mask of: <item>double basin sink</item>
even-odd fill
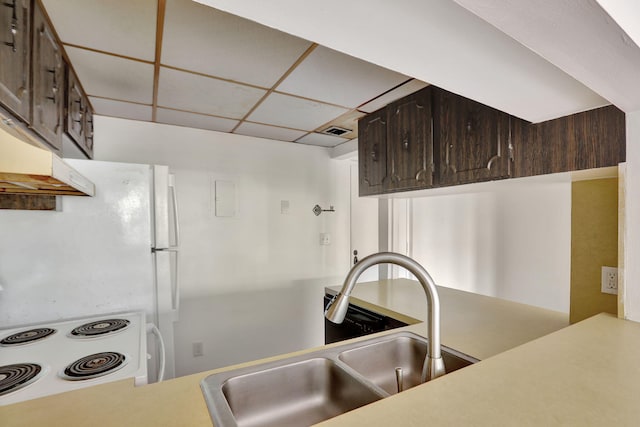
[[[423,363],[427,352],[427,340],[419,336],[408,332],[399,332],[362,341],[354,342],[272,362],[214,374],[202,380],[201,385],[210,414],[216,427],[309,426],[397,393],[399,387],[405,390],[420,383]],[[476,362],[478,360],[442,346],[442,354],[447,374]],[[401,384],[398,379],[397,368],[402,368]]]

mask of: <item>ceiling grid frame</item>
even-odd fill
[[[73,70],[73,66],[68,55],[64,49],[66,47],[91,52],[95,54],[104,55],[122,60],[131,61],[143,64],[152,65],[153,74],[152,79],[152,94],[150,103],[131,100],[121,98],[120,95],[114,96],[110,96],[102,90],[94,91],[91,87],[83,88],[88,97],[125,105],[129,104],[133,106],[146,107],[151,109],[151,120],[131,118],[135,120],[139,120],[170,124],[181,126],[179,123],[171,123],[164,121],[158,120],[158,109],[168,110],[164,113],[166,118],[167,111],[173,111],[186,114],[183,118],[187,118],[191,115],[199,117],[201,124],[204,117],[210,117],[213,119],[232,120],[237,122],[231,131],[225,129],[225,132],[240,134],[240,132],[236,132],[240,127],[244,123],[264,126],[275,129],[279,128],[286,131],[301,132],[305,133],[295,140],[288,140],[288,142],[295,142],[301,140],[310,135],[316,133],[323,135],[320,131],[339,119],[340,117],[355,113],[365,114],[357,109],[361,106],[365,105],[372,101],[406,83],[415,79],[405,76],[404,82],[398,85],[388,88],[381,94],[376,93],[367,100],[359,100],[357,107],[340,105],[321,99],[316,99],[298,94],[277,90],[281,85],[319,45],[310,41],[311,44],[296,60],[278,79],[271,87],[264,87],[248,82],[223,77],[218,75],[208,74],[195,70],[186,69],[179,66],[181,64],[167,64],[163,63],[162,56],[164,40],[166,37],[167,13],[169,0],[156,0],[155,21],[155,40],[153,61],[148,61],[146,53],[143,57],[134,57],[122,53],[135,53],[136,49],[127,51],[114,45],[115,51],[111,52],[103,49],[112,49],[107,45],[99,45],[102,49],[84,45],[90,42],[82,38],[76,40],[70,39],[63,41],[56,32],[56,36],[63,47],[65,58]],[[183,72],[198,76],[217,80],[241,87],[251,88],[266,91],[245,113],[241,118],[225,115],[224,112],[216,114],[214,113],[215,109],[209,112],[205,112],[171,105],[171,102],[164,102],[158,94],[161,92],[162,82],[160,75],[163,68],[179,72]],[[281,123],[273,123],[251,119],[250,116],[273,94],[294,98],[306,102],[326,106],[325,110],[330,107],[334,107],[337,111],[342,110],[338,116],[331,120],[314,129],[308,127],[309,123],[305,126],[285,125]],[[86,2],[88,9],[82,12],[85,16],[91,17],[91,13],[95,14],[95,10],[100,10],[100,6],[92,6],[90,0]],[[351,72],[351,78],[356,82],[366,79],[366,74],[356,76]],[[145,28],[149,28],[151,15],[144,16],[139,14],[135,16],[145,18]],[[64,11],[64,7],[57,5],[56,2],[47,2],[53,8],[59,7],[58,14],[54,16],[60,16],[60,10]],[[87,31],[91,31],[91,18],[85,23]],[[338,145],[346,140],[342,138],[335,137],[335,144]],[[375,75],[376,65],[365,63],[364,65],[372,68]],[[118,15],[114,11],[114,14],[109,14],[110,19],[117,19]],[[43,7],[46,13],[48,12],[44,6],[45,0],[37,0]],[[126,33],[131,39],[135,39],[135,33]],[[55,24],[47,14],[48,19],[50,20],[55,32]],[[119,63],[115,62],[107,61],[109,65]],[[270,28],[267,31],[278,31]],[[260,64],[258,62],[255,67],[259,68]],[[234,17],[234,19],[243,19],[245,18]],[[397,79],[398,73],[393,72]],[[126,15],[126,9],[121,12]],[[100,111],[96,111],[96,114],[100,115]],[[261,25],[259,24],[251,23],[251,25]],[[225,15],[226,12],[219,11]],[[147,32],[145,34],[149,35],[151,33]],[[94,0],[94,5],[97,1],[98,0]],[[144,46],[150,46],[148,43]],[[339,55],[345,55],[338,52]],[[344,76],[349,78],[348,74]],[[119,83],[117,79],[114,82]],[[121,115],[117,116],[127,118]],[[352,117],[349,120],[354,121]]]

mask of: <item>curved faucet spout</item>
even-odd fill
[[[422,382],[429,381],[445,374],[445,369],[441,354],[440,329],[440,303],[435,283],[427,271],[416,261],[406,256],[390,252],[381,252],[366,257],[352,267],[345,280],[342,288],[338,295],[330,302],[325,311],[325,317],[335,323],[343,323],[348,307],[350,295],[360,275],[371,266],[384,263],[391,263],[405,268],[415,276],[424,289],[427,298],[428,310],[428,350],[422,373]]]

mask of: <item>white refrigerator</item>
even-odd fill
[[[178,317],[179,300],[178,267],[178,212],[174,179],[166,166],[157,166],[68,159],[68,163],[96,185],[96,197],[63,196],[61,211],[32,211],[0,210],[0,329],[66,319],[129,311],[144,311],[148,321],[157,325],[164,339],[166,350],[165,379],[175,376],[173,326]]]

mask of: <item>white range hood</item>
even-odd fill
[[[53,153],[45,149],[37,147],[17,137],[17,132],[12,132],[0,127],[0,194],[66,195],[92,196],[96,193],[94,184],[68,165],[61,159]]]

